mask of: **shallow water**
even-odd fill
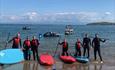
[[[84,35],[84,33],[88,33],[91,35],[89,36],[94,36],[95,33],[98,33],[101,38],[105,38],[110,39],[105,42],[106,43],[101,43],[101,51],[103,59],[106,63],[107,64],[84,64],[86,65],[77,63],[71,65],[65,64],[60,61],[56,63],[56,69],[59,70],[115,70],[115,62],[114,64],[115,55],[114,50],[115,52],[115,26],[109,25],[111,26],[94,26],[78,25],[73,25],[74,30],[74,34],[69,36],[64,36],[65,25],[38,25],[28,24],[30,25],[22,24],[7,24],[9,25],[4,24],[0,24],[0,50],[4,49],[5,44],[8,36],[9,31],[10,33],[9,39],[10,39],[18,32],[22,33],[21,34],[22,43],[28,34],[30,38],[31,39],[33,35],[36,35],[37,38],[40,33],[43,34],[48,31],[52,31],[57,32],[61,34],[61,38],[60,43],[64,38],[65,37],[69,43],[69,48],[68,52],[72,54],[74,54],[74,44],[76,40],[76,38],[80,38],[82,42],[82,39]],[[40,40],[40,45],[38,50],[40,54],[44,52],[47,52],[51,54],[51,55],[55,55],[54,54],[58,41],[59,38],[46,38],[42,37]],[[30,70],[46,70],[52,70],[52,67],[46,67],[42,66],[35,62],[32,62],[28,63],[22,63],[14,65],[9,66],[3,69],[6,70],[29,70],[25,68],[31,67],[30,68]],[[58,59],[58,56],[61,52],[61,46],[58,46],[57,54],[56,55],[56,59]],[[31,30],[23,31],[22,28],[23,26],[27,26],[31,27]],[[91,52],[90,59],[93,60],[93,49],[91,49],[90,54]],[[11,44],[10,42],[7,46],[7,48],[11,48]],[[32,68],[36,68],[37,69],[32,69]]]

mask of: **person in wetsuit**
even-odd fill
[[[22,44],[21,43],[20,33],[19,33],[15,36],[17,37],[14,37],[10,40],[7,42],[9,43],[13,41],[12,48],[21,48]]]
[[[107,40],[103,40],[97,36],[99,35],[97,34],[95,34],[95,37],[92,41],[92,46],[94,49],[94,60],[98,59],[97,58],[96,55],[98,51],[99,58],[100,56],[101,63],[103,63],[102,57],[101,54],[100,46],[100,42],[105,42]]]
[[[81,49],[82,43],[81,45],[80,39],[77,39],[77,42],[75,44],[75,55],[73,56],[81,56]]]
[[[68,43],[65,38],[64,41],[61,43],[58,44],[62,45],[62,56],[63,56],[67,55],[68,57],[68,51],[67,53],[68,49]]]
[[[35,36],[33,36],[33,38],[31,42],[31,49],[33,53],[33,55],[34,61],[36,57],[38,61],[39,58],[38,57],[38,49],[39,43],[40,45],[38,38],[37,40]]]
[[[91,42],[90,37],[89,39],[87,34],[85,34],[85,37],[83,39],[83,47],[84,49],[83,56],[85,56],[87,50],[87,56],[88,54],[87,58],[89,58],[90,54],[89,52],[90,50]]]
[[[31,56],[30,52],[31,46],[31,45],[28,35],[26,39],[23,43],[23,47],[24,59],[26,60],[30,60]]]

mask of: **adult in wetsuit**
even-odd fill
[[[38,38],[37,40],[35,36],[33,36],[33,38],[31,42],[31,49],[33,53],[33,55],[34,61],[36,57],[38,61],[39,58],[38,57],[38,47],[40,43],[39,44]]]
[[[25,60],[30,60],[31,56],[30,51],[31,45],[28,35],[26,39],[23,43],[23,47],[24,57]]]
[[[87,58],[89,58],[90,54],[90,52],[89,54],[91,42],[90,37],[89,39],[87,34],[85,34],[85,37],[83,39],[83,47],[84,49],[83,56],[85,56],[87,50],[88,55]]]
[[[67,53],[68,49],[68,44],[66,40],[65,38],[64,41],[61,43],[58,44],[62,45],[62,56],[67,55],[68,57],[68,51]]]
[[[100,42],[105,42],[107,40],[103,40],[97,36],[99,35],[97,34],[95,34],[95,37],[92,41],[92,46],[94,49],[94,57],[95,61],[97,57],[96,58],[97,51],[100,58],[102,64],[103,62],[101,54],[100,46]]]
[[[17,37],[13,37],[9,42],[8,40],[8,43],[13,41],[12,49],[13,48],[21,48],[22,44],[21,46],[21,40],[19,32],[16,36]]]

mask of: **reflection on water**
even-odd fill
[[[63,70],[102,70],[102,65],[104,64],[83,64],[78,63],[74,64],[63,64],[62,69]]]
[[[98,65],[94,64],[94,70],[102,70],[102,64]]]
[[[73,64],[66,64],[62,62],[58,62],[57,64],[56,62],[56,70],[106,70],[106,68],[109,69],[107,68],[111,68],[111,67],[103,64],[97,64],[95,63],[91,64],[93,63],[88,64],[84,64],[78,63],[77,62]],[[34,61],[30,62],[25,62],[18,64],[13,65],[8,67],[4,69],[3,70],[53,70],[52,67],[54,66],[45,66],[41,65],[37,62],[32,62]],[[102,66],[104,65],[104,69],[102,69]],[[0,70],[2,70],[2,68],[0,66],[1,69]],[[114,70],[114,69],[113,68],[113,70]]]
[[[30,70],[30,63],[26,62],[23,64],[23,70]]]

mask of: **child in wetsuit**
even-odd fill
[[[77,42],[75,44],[75,55],[73,56],[81,56],[81,45],[82,45],[79,38],[78,40],[77,38]]]

